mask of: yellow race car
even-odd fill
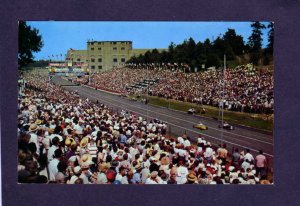
[[[207,130],[208,128],[208,127],[204,125],[204,124],[200,122],[200,123],[195,124],[194,123],[193,128],[196,128],[202,130]]]

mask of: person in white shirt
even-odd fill
[[[163,184],[163,182],[159,176],[158,177],[158,173],[157,171],[153,171],[152,173],[151,171],[150,177],[147,178],[145,182],[145,184]]]
[[[128,179],[126,175],[127,171],[127,170],[126,168],[121,166],[119,169],[119,172],[116,177],[116,180],[120,181],[122,184],[128,184]]]
[[[52,140],[52,146],[49,148],[47,156],[48,160],[49,163],[53,158],[54,153],[59,147],[58,148],[59,143],[59,139],[58,137],[54,137]]]
[[[211,163],[212,157],[214,153],[212,148],[208,146],[205,151],[204,153],[204,157],[205,157],[208,163]]]
[[[55,177],[58,172],[58,170],[57,166],[61,159],[62,155],[62,151],[60,149],[56,149],[54,153],[54,157],[56,157],[50,161],[48,166],[49,172],[49,181],[55,181]]]
[[[244,170],[245,171],[247,171],[248,167],[249,169],[251,165],[250,164],[250,163],[248,159],[244,159],[244,161],[241,166]]]
[[[82,125],[82,121],[80,120],[79,119],[78,123],[75,123],[74,128],[75,131],[76,129],[76,132],[81,133],[83,130]]]
[[[191,146],[190,140],[189,139],[191,138],[187,137],[184,141],[184,146],[185,148]]]
[[[254,162],[254,158],[252,154],[251,155],[249,148],[248,150],[247,148],[246,153],[244,157],[244,160],[248,160],[251,164],[252,163]]]
[[[185,184],[187,180],[187,178],[186,178],[189,173],[187,168],[184,165],[183,167],[183,162],[181,159],[178,164],[179,164],[179,167],[177,169],[177,176],[176,178],[177,184]]]

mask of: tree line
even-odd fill
[[[251,24],[252,29],[252,33],[248,39],[248,43],[245,43],[243,37],[237,34],[235,30],[230,28],[226,31],[224,35],[218,37],[212,41],[207,38],[204,42],[200,41],[196,43],[192,37],[187,40],[184,40],[183,43],[176,45],[172,42],[170,44],[167,51],[160,52],[156,49],[146,52],[144,55],[134,56],[126,62],[129,63],[138,64],[157,63],[161,64],[166,63],[170,63],[172,64],[177,63],[181,64],[183,63],[190,66],[188,67],[201,69],[203,65],[206,68],[213,66],[217,67],[222,66],[224,53],[228,62],[228,66],[235,66],[243,62],[247,63],[251,62],[255,65],[269,65],[273,60],[274,25],[273,21],[269,23],[267,27],[263,24],[257,21]],[[262,29],[269,29],[268,34],[268,43],[266,48],[262,48]]]
[[[199,41],[197,44],[192,37],[183,41],[183,43],[176,45],[172,42],[169,46],[167,51],[160,52],[156,49],[147,52],[143,55],[135,56],[126,62],[128,63],[139,63],[143,64],[152,63],[166,63],[175,64],[173,63],[188,65],[188,67],[201,69],[203,65],[207,68],[213,66],[218,67],[222,65],[224,53],[227,56],[228,66],[234,66],[243,62],[247,63],[251,62],[255,65],[267,65],[273,61],[274,26],[274,22],[270,22],[267,26],[257,21],[251,24],[252,29],[252,33],[248,39],[248,42],[245,44],[243,37],[237,34],[235,30],[229,28],[224,35],[218,36],[215,40],[211,41],[207,38],[204,42]],[[42,36],[40,35],[38,30],[30,26],[24,21],[19,21],[19,44],[18,59],[19,67],[22,67],[34,62],[33,52],[39,52],[43,46]],[[269,29],[268,34],[268,44],[266,48],[262,48],[262,29]]]

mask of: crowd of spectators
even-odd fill
[[[47,82],[47,78],[36,74],[25,74],[20,77],[26,80],[26,87],[19,96],[18,111],[18,183],[25,183],[87,184],[271,184],[272,180],[267,180],[267,160],[262,151],[255,158],[249,150],[243,151],[235,150],[232,154],[227,149],[226,144],[215,147],[202,136],[195,137],[196,142],[192,142],[189,136],[183,135],[176,137],[167,137],[167,124],[157,119],[149,121],[132,113],[124,111],[114,113],[101,103],[94,103],[87,99],[82,99],[77,95],[60,87]]]
[[[191,73],[184,73],[183,69],[173,68],[167,68],[168,67],[152,67],[120,68],[107,71],[92,75],[90,84],[91,86],[114,91],[126,94],[144,94],[200,104],[209,105],[219,107],[224,101],[224,108],[228,110],[253,113],[261,113],[272,114],[274,109],[273,74],[269,71],[262,70],[258,71],[253,68],[250,69],[245,66],[240,66],[233,69],[226,69],[225,78],[222,70],[214,70]],[[128,87],[146,79],[158,79],[158,83],[148,86],[150,87],[128,89]],[[80,83],[88,84],[87,77],[76,80]]]

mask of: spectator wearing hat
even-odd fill
[[[75,184],[75,181],[81,176],[82,172],[82,170],[80,166],[77,166],[73,168],[73,174],[70,179],[67,183],[70,184]]]
[[[107,163],[100,163],[98,167],[99,173],[98,171],[97,178],[97,184],[106,184],[108,180],[107,181],[106,173],[109,167],[109,164]]]
[[[129,112],[114,113],[104,105],[96,105],[91,101],[85,101],[60,87],[53,85],[49,88],[42,77],[33,79],[28,75],[30,88],[25,88],[28,95],[28,101],[20,101],[20,108],[28,105],[39,113],[37,118],[34,113],[29,113],[30,126],[19,119],[18,129],[26,132],[30,129],[32,133],[36,133],[30,125],[39,123],[47,132],[39,134],[46,149],[50,148],[49,134],[54,138],[59,135],[66,140],[57,146],[52,153],[60,146],[64,148],[70,167],[67,173],[72,178],[67,182],[99,183],[98,178],[99,174],[106,176],[107,182],[111,184],[120,184],[122,180],[115,180],[116,175],[124,172],[122,168],[119,172],[119,167],[127,167],[128,171],[126,176],[128,183],[137,182],[156,184],[176,184],[181,175],[176,173],[178,168],[181,174],[181,167],[187,176],[194,171],[200,184],[219,184],[218,176],[225,183],[232,183],[235,178],[241,183],[258,183],[261,178],[255,177],[257,171],[253,169],[256,162],[245,170],[240,168],[240,163],[229,162],[225,165],[225,159],[222,155],[223,146],[218,150],[213,149],[210,143],[199,137],[198,148],[194,150],[187,141],[189,137],[185,135],[175,140],[162,136],[162,130],[167,128],[166,124],[155,119],[148,121]],[[20,133],[19,144],[19,151],[27,154],[29,159],[42,165],[43,160],[37,154],[37,148],[34,142],[29,143],[30,137]],[[87,147],[89,147],[89,136],[95,137],[99,135],[97,143],[99,154],[96,163],[109,164],[102,169],[102,173],[94,171],[93,163],[89,163]],[[43,177],[39,179],[36,171],[32,173],[25,169],[25,160],[21,160],[18,169],[20,173],[18,182],[44,182]],[[177,99],[189,101],[191,91],[185,90],[175,95]],[[206,104],[218,104],[217,100],[203,98],[196,101]],[[71,131],[75,124],[83,124],[78,121],[85,121],[81,131]],[[40,99],[46,99],[40,102],[40,106],[36,105],[37,93]],[[233,104],[227,100],[226,107],[234,108]],[[76,166],[80,170],[80,174],[73,175]],[[173,76],[174,79],[185,79],[178,74]],[[120,134],[126,135],[126,140],[121,142]],[[250,111],[250,107],[247,105],[243,108]],[[173,95],[172,90],[168,93],[169,97]],[[185,183],[190,181],[185,175]],[[140,173],[140,182],[136,173]],[[189,178],[192,183],[193,178],[191,174]],[[206,73],[207,80],[211,74]],[[65,169],[57,169],[63,173]],[[36,120],[42,120],[42,125]],[[31,174],[34,178],[28,179]],[[248,103],[241,101],[242,105]],[[139,165],[143,168],[140,172]],[[216,152],[218,159],[214,156]],[[30,171],[34,171],[33,166]],[[44,153],[41,149],[40,154]],[[101,182],[106,183],[105,179]]]
[[[139,163],[136,165],[135,166],[135,172],[131,181],[132,184],[141,184],[142,182],[141,177],[141,173],[142,169],[143,169]]]
[[[158,171],[153,171],[149,174],[151,175],[146,179],[145,184],[162,184],[162,180],[161,180],[159,176],[158,178]]]
[[[29,133],[28,133],[30,136],[29,143],[34,143],[36,146],[37,150],[37,154],[41,153],[40,152],[39,147],[40,149],[40,143],[39,145],[38,137],[36,133],[38,131],[39,127],[37,124],[31,124],[29,128]]]
[[[92,159],[91,155],[87,154],[83,154],[80,159],[79,162],[79,164],[82,170],[82,174],[79,177],[83,179],[83,184],[88,184],[90,183],[90,179],[92,176],[92,172],[89,170],[91,165],[95,164],[94,163],[92,160]]]
[[[186,176],[187,182],[184,184],[197,184],[198,182],[198,181],[197,177],[194,172],[190,172],[187,176],[187,178]]]

